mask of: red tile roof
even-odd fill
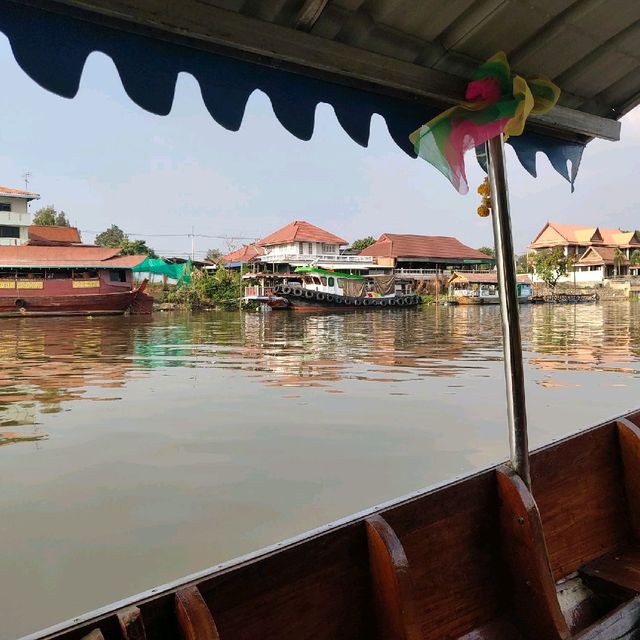
[[[12,197],[17,197],[29,199],[36,199],[40,197],[40,194],[23,190],[8,187],[0,186],[0,195],[6,195]]]
[[[265,254],[262,247],[258,247],[255,243],[253,244],[245,245],[238,249],[227,254],[222,258],[222,262],[226,263],[237,262],[244,263],[248,262],[257,256]]]
[[[257,244],[260,246],[269,246],[281,244],[286,244],[298,241],[317,242],[321,242],[340,245],[347,245],[347,241],[308,222],[295,220],[287,225],[262,239]]]
[[[126,268],[133,259],[140,256],[118,256],[120,248],[106,248],[91,246],[57,246],[19,245],[17,246],[0,246],[0,267],[104,267],[115,266]]]
[[[33,245],[38,244],[77,244],[82,243],[78,229],[74,227],[56,226],[49,226],[31,225],[28,230],[29,243]]]
[[[385,233],[373,244],[361,251],[360,255],[368,256],[401,258],[460,259],[476,259],[489,260],[490,257],[474,249],[463,244],[454,237],[401,234],[389,234]]]

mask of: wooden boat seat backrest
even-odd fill
[[[573,573],[586,563],[628,542],[631,535],[631,529],[617,428],[614,421],[535,452],[531,457],[532,491],[540,512],[554,578],[558,580]]]
[[[507,606],[501,575],[500,536],[497,492],[494,472],[490,471],[424,496],[418,501],[410,502],[383,512],[383,516],[400,540],[409,562],[414,591],[416,609],[424,639],[459,638],[502,617]]]

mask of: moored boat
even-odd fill
[[[362,276],[339,272],[311,266],[296,268],[295,273],[300,275],[300,284],[279,284],[274,289],[274,298],[266,302],[274,308],[283,308],[281,300],[286,304],[285,308],[303,310],[319,309],[360,308],[376,309],[409,307],[418,305],[421,301],[420,296],[413,294],[397,294],[395,290],[395,279],[391,276]]]
[[[111,315],[122,314],[130,310],[137,313],[150,313],[152,300],[144,293],[146,281],[138,286],[134,285],[132,268],[143,260],[145,256],[119,256],[119,249],[114,249],[89,246],[42,246],[21,245],[0,247],[0,317],[56,315]]]
[[[483,304],[498,305],[500,301],[497,276],[496,272],[483,272],[479,271],[474,273],[464,272],[454,272],[448,282],[449,295],[452,302],[462,305],[479,305]],[[516,295],[519,303],[527,303],[532,301],[532,284],[528,275],[518,275],[516,285]]]

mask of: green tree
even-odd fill
[[[360,251],[375,243],[376,239],[372,236],[368,236],[363,238],[355,240],[351,245],[352,249]]]
[[[552,289],[554,289],[560,277],[567,276],[574,263],[573,256],[564,256],[564,251],[562,247],[537,251],[532,257],[532,264],[537,275],[544,283]]]
[[[630,260],[630,264],[634,266],[636,266],[640,265],[640,250],[636,249],[631,253]]]
[[[123,242],[128,239],[125,233],[116,225],[113,225],[95,237],[95,245],[103,247],[120,247]]]
[[[121,253],[124,255],[146,255],[151,258],[158,258],[157,253],[151,248],[147,246],[146,241],[142,240],[130,240],[127,238],[119,245],[121,248]]]
[[[478,251],[492,258],[495,258],[495,249],[487,246],[483,246],[478,249]]]
[[[43,226],[62,226],[69,227],[70,224],[64,211],[57,211],[52,204],[41,208],[36,211],[33,218],[32,224]]]
[[[221,262],[224,255],[222,251],[216,248],[212,248],[207,251],[205,259],[210,262],[219,263]]]
[[[142,240],[130,240],[126,233],[116,225],[111,225],[108,229],[97,235],[95,240],[95,244],[102,247],[121,248],[121,253],[125,255],[147,255],[152,258],[157,258],[158,256],[154,250],[146,245],[146,241]]]
[[[530,260],[529,255],[525,253],[518,256],[516,256],[516,267],[517,273],[528,273],[530,269]]]
[[[620,248],[616,247],[614,251],[613,262],[614,262],[615,276],[619,275],[620,267],[623,266],[626,261],[626,256]]]

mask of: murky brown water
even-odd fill
[[[506,458],[507,452],[498,308],[432,307],[417,311],[359,312],[333,315],[216,313],[193,316],[157,315],[152,318],[28,319],[0,321],[0,612],[0,638],[12,638],[409,492]],[[531,442],[535,446],[640,405],[640,306],[636,303],[522,307]]]

